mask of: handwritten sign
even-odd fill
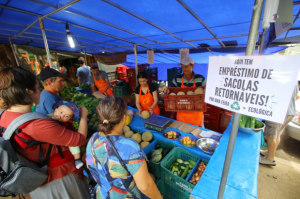
[[[154,64],[154,51],[147,51],[148,64]]]
[[[209,57],[209,63],[206,90],[205,102],[228,110],[250,116],[264,119],[278,123],[283,123],[290,103],[293,92],[297,83],[297,77],[299,70],[299,66],[300,56],[225,56],[223,57]]]
[[[189,56],[189,49],[185,48],[187,49],[180,49],[180,64],[182,60],[182,59],[188,56]]]

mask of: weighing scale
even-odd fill
[[[172,121],[168,119],[161,117],[155,116],[157,115],[152,114],[145,122],[145,128],[151,129],[159,132],[163,132],[167,127],[171,125]]]

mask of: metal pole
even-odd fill
[[[44,42],[46,52],[48,63],[49,61],[50,68],[53,68],[52,64],[51,57],[48,45],[47,38],[45,32],[45,28],[43,23],[43,19],[41,18],[39,18],[40,29],[41,29]]]
[[[134,44],[134,48],[135,62],[135,71],[137,77],[138,71],[137,56],[137,44]],[[138,80],[136,77],[136,86],[138,86]]]
[[[55,56],[57,64],[56,68],[59,69],[59,62],[57,52],[55,52]]]
[[[84,53],[85,65],[87,65],[86,53],[86,49],[84,49]]]
[[[17,66],[19,66],[19,64],[18,60],[16,56],[15,49],[10,38],[9,37],[9,41],[14,55],[16,63],[17,63]]]
[[[241,115],[242,114],[236,113],[235,112],[234,116],[229,139],[225,160],[219,189],[218,198],[219,199],[223,199],[224,194],[229,171],[235,143],[238,131],[239,123]],[[257,7],[257,9],[253,11],[251,24],[249,34],[246,52],[246,55],[253,55],[255,49],[258,32],[258,28],[259,28],[262,11],[264,1]],[[257,5],[261,1],[259,0],[255,0],[255,4],[253,5]]]

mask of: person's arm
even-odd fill
[[[297,101],[300,97],[300,92],[297,92],[296,99]]]
[[[107,88],[106,86],[104,93],[102,94],[106,95],[106,92],[110,86],[110,83],[108,78],[106,79],[105,80],[107,84]]]
[[[80,87],[81,84],[81,77],[79,76],[78,75],[77,80]]]
[[[152,93],[154,100],[154,101],[151,107],[150,108],[150,113],[153,114],[153,110],[157,104],[158,102],[158,94],[156,89],[153,93],[152,91]]]
[[[133,175],[134,180],[139,190],[148,197],[150,198],[157,199],[162,199],[162,197],[155,183],[149,173],[146,162],[144,160],[142,164],[136,173],[134,174]]]
[[[95,85],[96,84],[91,84],[92,86],[92,91],[93,93],[97,91],[97,89]]]
[[[79,107],[80,115],[80,120],[79,125],[78,132],[85,136],[86,139],[88,131],[87,118],[88,112],[87,108],[86,108],[82,106],[83,107]]]
[[[135,93],[136,105],[137,108],[139,112],[139,116],[141,116],[141,113],[142,109],[140,103],[139,96],[140,95]]]

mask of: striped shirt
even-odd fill
[[[194,80],[195,78],[196,87],[204,86],[206,84],[206,80],[205,77],[199,74],[193,72],[194,79],[193,77],[189,82],[184,76],[184,85],[188,87],[192,87],[194,84]],[[180,74],[176,76],[173,80],[171,85],[169,86],[171,87],[175,87],[180,88],[182,83],[182,78],[184,75],[185,74]]]

